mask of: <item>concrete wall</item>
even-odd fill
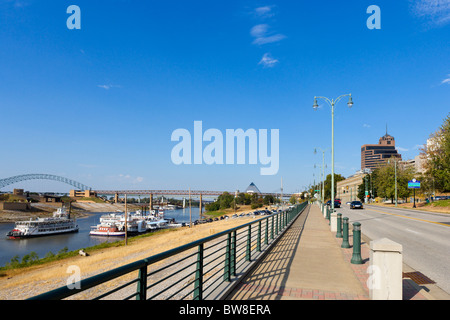
[[[22,211],[31,210],[31,205],[30,203],[20,202],[0,202],[0,210],[15,210]]]

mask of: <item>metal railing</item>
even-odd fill
[[[114,269],[31,298],[28,300],[59,300],[68,298],[77,299],[148,300],[211,300],[218,299],[225,294],[250,267],[254,261],[263,255],[307,206],[306,202],[279,213],[265,216],[257,220],[190,243]]]

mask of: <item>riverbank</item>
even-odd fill
[[[0,275],[0,300],[23,300],[65,285],[68,278],[72,273],[68,272],[70,266],[77,266],[81,271],[81,277],[86,278],[157,254],[235,227],[253,221],[254,217],[246,216],[240,218],[221,220],[211,223],[198,225],[191,228],[170,229],[155,233],[147,237],[130,238],[127,246],[104,248],[92,251],[85,249],[89,256],[76,256],[27,268],[2,271]]]

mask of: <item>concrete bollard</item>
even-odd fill
[[[375,240],[370,242],[370,266],[368,271],[371,275],[368,280],[367,283],[371,300],[402,300],[403,296],[402,295],[403,288],[402,279],[402,245],[398,244],[386,238]]]
[[[330,227],[332,232],[336,232],[337,230],[337,214],[335,213],[331,213],[330,220]]]

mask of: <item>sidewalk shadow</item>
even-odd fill
[[[268,252],[266,256],[258,265],[238,286],[229,297],[239,295],[243,295],[238,299],[253,300],[267,299],[269,297],[275,300],[280,300],[284,288],[287,281],[292,263],[297,251],[304,225],[311,208],[309,207],[296,219],[302,219],[295,222],[278,241],[278,243]]]

